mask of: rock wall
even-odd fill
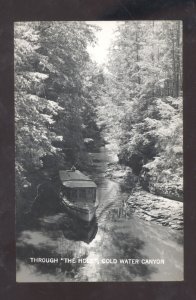
[[[129,198],[127,202],[128,209],[129,213],[134,213],[141,218],[146,220],[155,222],[164,226],[168,226],[172,228],[172,229],[181,230],[183,229],[183,203],[181,202],[175,201],[165,198],[151,194],[142,190],[139,190],[132,193]]]

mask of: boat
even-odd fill
[[[79,219],[76,220],[75,218],[71,219],[69,219],[69,224],[62,229],[62,232],[65,238],[69,240],[80,241],[82,241],[88,244],[94,239],[96,235],[98,230],[98,226],[97,222],[96,217],[90,222],[84,222]]]
[[[60,198],[62,206],[66,208],[66,210],[76,217],[84,221],[89,222],[94,218],[99,202],[98,201],[96,193],[97,185],[89,177],[85,175],[74,167],[70,170],[60,170],[59,175],[61,183],[60,194]]]

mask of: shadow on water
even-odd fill
[[[89,174],[98,186],[97,193],[100,203],[95,217],[90,224],[80,221],[61,209],[52,214],[31,218],[27,216],[23,223],[24,225],[17,234],[17,272],[19,281],[51,281],[125,281],[142,280],[146,281],[150,280],[160,272],[155,266],[147,264],[120,262],[120,259],[135,259],[139,260],[144,259],[148,259],[149,254],[148,249],[152,251],[158,249],[156,253],[161,253],[163,241],[160,238],[159,230],[146,226],[146,224],[136,219],[131,215],[127,215],[126,202],[129,193],[122,191],[120,184],[113,181],[105,177],[105,172],[107,168],[107,164],[112,159],[104,148],[98,153],[93,153],[92,158],[93,166]],[[76,259],[74,258],[84,259],[95,258],[99,260],[100,264],[93,264],[73,262],[66,263],[60,259],[63,258]],[[30,262],[30,257],[39,258],[58,258],[58,263],[34,263]],[[106,259],[115,259],[119,262],[115,264],[101,263]],[[173,252],[172,248],[165,248],[169,254]],[[168,272],[172,272],[169,268]]]
[[[83,251],[79,251],[79,243],[77,251],[74,246],[74,243],[83,241],[84,243],[89,244],[95,237],[98,229],[96,217],[93,219],[91,223],[88,224],[73,218],[69,215],[65,213],[59,213],[55,215],[46,215],[32,221],[26,224],[26,229],[17,234],[17,271],[18,273],[23,262],[36,276],[37,276],[39,282],[40,274],[50,275],[54,278],[60,274],[61,278],[73,279],[75,275],[79,273],[79,269],[83,267],[84,263],[66,263],[60,259],[63,257],[73,259],[77,257],[84,260],[88,255],[88,253],[84,247]],[[58,258],[58,263],[38,263],[31,262],[30,258]]]
[[[33,270],[37,277],[37,281],[39,281],[39,275],[49,274],[55,277],[59,274],[61,274],[61,277],[68,278],[73,278],[79,271],[79,269],[83,267],[82,263],[69,263],[65,263],[65,261],[61,260],[61,255],[55,251],[53,247],[43,247],[43,245],[36,246],[31,244],[24,244],[22,245],[18,245],[17,250],[17,271],[19,271],[21,262],[26,261],[28,264],[29,268]],[[35,258],[53,258],[58,259],[58,262],[50,263],[42,263],[38,262],[36,263],[31,261],[30,258]],[[67,250],[67,252],[63,254],[70,259],[75,258],[75,254],[74,250]],[[85,253],[80,256],[81,259],[85,259],[87,257],[87,253]],[[27,256],[28,253],[28,258]]]
[[[23,227],[19,232],[18,230],[17,236],[19,236],[22,229],[33,231],[33,230],[44,231],[50,230],[51,231],[61,230],[65,238],[66,239],[74,241],[82,241],[88,244],[94,239],[98,230],[97,218],[95,216],[92,221],[88,223],[78,219],[66,212],[57,212],[59,213],[40,216],[36,218],[32,218],[29,214],[25,222]]]
[[[122,226],[126,220],[116,218],[112,225],[104,227],[97,232],[97,223],[95,219],[91,225],[79,228],[75,225],[71,229],[61,227],[55,230],[43,228],[42,222],[42,231],[36,231],[29,230],[23,231],[18,239],[17,248],[17,271],[20,272],[21,263],[24,262],[28,265],[28,270],[36,275],[38,281],[41,276],[51,276],[51,278],[59,278],[60,281],[73,281],[77,277],[81,281],[89,281],[89,277],[93,280],[97,277],[97,281],[129,281],[137,279],[148,280],[152,273],[156,273],[156,268],[148,265],[119,263],[121,259],[141,259],[148,258],[141,253],[146,243],[140,239],[130,234],[130,228],[125,224]],[[88,264],[82,263],[78,263],[77,260],[73,263],[66,263],[61,260],[62,257],[72,259],[78,258],[85,259],[91,256],[91,253],[95,253],[99,256],[100,260],[105,259],[117,259],[119,264],[102,264],[98,266],[94,266],[94,273],[92,274],[91,268]],[[58,263],[35,263],[30,261],[30,257],[39,258],[58,258]],[[81,240],[83,240],[88,246],[85,247]],[[83,271],[85,269],[85,275]],[[96,236],[92,239],[95,234]],[[90,275],[88,276],[89,271]]]
[[[145,246],[145,242],[137,237],[133,236],[130,236],[129,232],[123,232],[123,230],[119,230],[117,226],[112,232],[112,242],[113,246],[116,250],[115,257],[119,257],[119,260],[123,258],[124,261],[133,260],[137,260],[141,261],[141,259],[147,259],[149,258],[142,253],[142,249],[143,250]],[[118,272],[114,272],[113,276],[113,280],[121,281],[122,280],[134,280],[138,278],[142,280],[149,280],[152,274],[157,272],[157,268],[153,266],[139,263],[132,263],[128,264],[126,263],[121,265]],[[124,230],[126,231],[126,226]]]
[[[71,219],[71,222],[70,222],[63,226],[62,231],[65,238],[66,239],[72,240],[75,241],[82,241],[88,244],[94,239],[97,233],[98,229],[97,219],[95,217],[90,223],[80,222],[79,220]]]

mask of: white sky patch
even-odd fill
[[[89,44],[88,50],[92,60],[96,61],[99,64],[103,64],[107,61],[108,57],[108,51],[111,43],[114,38],[115,33],[114,32],[117,27],[117,26],[120,21],[88,21],[85,23],[95,25],[100,27],[101,29],[100,31],[95,33],[95,34],[97,38],[97,43],[94,47],[90,45]]]

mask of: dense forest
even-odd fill
[[[102,104],[99,111],[100,123],[102,126],[107,128],[107,132],[114,142],[114,147],[118,144],[118,150],[119,162],[131,168],[134,175],[138,176],[139,182],[146,190],[174,199],[182,200],[183,181],[182,136],[182,43],[182,23],[179,21],[136,21],[132,22],[125,22],[119,25],[116,31],[116,36],[111,47],[109,56],[108,71],[105,77],[105,85],[102,91]]]
[[[16,155],[16,187],[17,213],[27,210],[36,193],[36,186],[48,176],[49,172],[45,173],[44,170],[54,170],[70,168],[74,164],[82,170],[88,162],[87,146],[99,137],[99,131],[95,121],[96,91],[98,87],[98,83],[102,78],[99,69],[93,66],[87,50],[87,45],[95,40],[94,32],[98,29],[83,22],[24,22],[15,24],[15,115],[16,129],[15,133]]]
[[[96,42],[95,32],[100,29],[85,22],[31,22],[15,23],[15,109],[16,135],[16,188],[17,214],[26,210],[36,194],[36,187],[46,176],[45,170],[57,170],[61,168],[69,168],[74,164],[82,170],[91,163],[88,154],[88,149],[100,139],[100,132],[103,131],[107,141],[113,144],[119,158],[119,163],[130,167],[144,189],[175,199],[182,199],[182,64],[182,25],[180,21],[133,21],[131,22],[121,22],[116,30],[115,37],[111,46],[108,64],[103,68],[91,60],[87,49],[88,45]]]

